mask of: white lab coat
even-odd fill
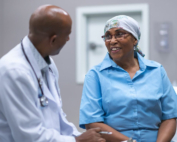
[[[0,59],[0,142],[75,142],[75,138],[72,137],[80,134],[74,125],[66,120],[65,115],[62,109],[62,105],[61,101],[55,101],[60,99],[57,99],[55,97],[60,97],[60,92],[58,84],[58,72],[56,67],[52,59],[51,60],[50,69],[51,67],[55,79],[48,83],[55,83],[56,88],[55,88],[58,93],[58,96],[53,96],[44,82],[43,87],[44,95],[49,99],[49,105],[46,107],[41,107],[38,96],[40,92],[39,86],[36,78],[32,69],[26,59],[22,51],[21,45],[19,44],[14,48],[10,52]],[[42,81],[42,76],[37,64],[33,57],[32,53],[30,49],[30,45],[28,37],[23,38],[23,45],[26,53],[31,63],[34,68],[37,75]]]

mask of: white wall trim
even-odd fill
[[[148,4],[126,4],[124,5],[118,5],[100,6],[80,7],[79,6],[76,10],[76,82],[79,83],[83,83],[84,81],[85,75],[87,72],[87,64],[86,66],[87,60],[87,52],[86,54],[87,48],[87,37],[86,33],[87,25],[87,16],[97,14],[111,13],[128,12],[141,12],[142,14],[143,27],[142,28],[144,32],[143,34],[145,41],[144,39],[144,43],[143,48],[145,49],[144,51],[148,60],[149,56],[149,9]]]

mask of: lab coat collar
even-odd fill
[[[35,72],[40,81],[41,85],[42,83],[42,87],[45,97],[46,97],[52,101],[55,102],[55,100],[50,92],[48,88],[45,84],[43,80],[40,68],[35,58],[34,57],[33,53],[31,49],[31,46],[33,46],[31,42],[27,36],[25,36],[25,37],[22,41],[24,49],[25,54],[26,52],[27,57],[29,60],[31,64],[32,65]]]
[[[46,57],[46,59],[44,59],[35,47],[32,43],[28,37],[29,36],[26,36],[26,40],[30,46],[31,50],[32,53],[37,63],[39,68],[41,71],[45,71],[51,63],[49,56]]]

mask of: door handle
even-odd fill
[[[94,49],[99,48],[103,46],[101,44],[97,44],[93,42],[92,42],[90,43],[89,44],[89,49],[92,50],[96,50]]]

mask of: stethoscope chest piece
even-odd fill
[[[40,99],[40,103],[42,107],[44,107],[48,106],[48,101],[47,96],[46,98],[43,94],[39,99]]]

